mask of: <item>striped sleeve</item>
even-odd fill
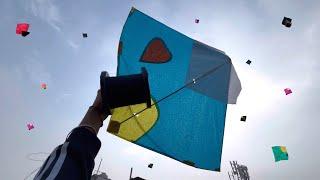
[[[91,132],[87,129],[83,127],[80,127],[73,130],[69,136],[64,144],[60,145],[51,153],[38,172],[34,178],[34,180],[90,180],[91,176],[94,166],[94,160],[101,146],[100,140]]]

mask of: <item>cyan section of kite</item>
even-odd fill
[[[111,122],[115,121],[120,123],[120,127],[115,131],[107,129],[110,133],[141,146],[197,168],[220,171],[222,149],[227,103],[235,104],[241,89],[241,85],[230,58],[223,52],[192,39],[172,29],[137,10],[133,7],[123,28],[119,44],[117,75],[125,75],[141,73],[141,67],[145,67],[149,75],[149,83],[153,106],[139,114],[136,114],[147,106],[144,104],[115,108],[112,113]],[[159,103],[156,102],[179,89],[182,89]]]
[[[287,160],[289,159],[287,150],[285,146],[273,146],[272,149],[274,155],[275,161],[276,162],[283,160]]]

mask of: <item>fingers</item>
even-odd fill
[[[93,106],[100,108],[102,107],[102,98],[100,88],[97,92],[97,95],[93,104]]]
[[[102,98],[101,91],[100,88],[97,92],[97,95],[95,100],[93,104],[93,106],[97,108],[102,119],[103,120],[105,120],[109,114],[108,114],[106,109],[103,109],[102,104]]]

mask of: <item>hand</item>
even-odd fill
[[[106,110],[103,110],[102,105],[102,99],[101,92],[100,88],[97,92],[97,95],[92,106],[97,109],[98,112],[101,117],[102,121],[104,121],[108,116],[109,115]]]
[[[103,122],[108,116],[109,115],[106,110],[102,110],[102,98],[100,90],[98,90],[97,95],[92,106],[90,106],[86,114],[79,125],[79,126],[83,126],[88,129],[93,133],[97,134],[100,128],[103,124]]]

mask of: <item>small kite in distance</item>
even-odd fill
[[[283,160],[288,160],[288,154],[287,150],[285,146],[273,146],[272,149],[274,155],[275,161],[276,162]]]
[[[246,62],[249,66],[250,65],[252,61],[251,60],[247,60]]]
[[[27,127],[29,131],[34,128],[34,125],[31,123],[29,123],[28,122]]]
[[[292,23],[292,19],[290,18],[284,17],[282,23],[283,25],[289,28],[291,27]]]
[[[285,88],[284,91],[286,95],[288,95],[292,93],[292,90],[289,88]]]
[[[18,25],[17,23],[16,30],[16,34],[20,34],[24,37],[28,35],[29,34],[31,33],[29,31],[28,33],[29,25],[30,24],[24,23],[19,23]]]
[[[83,38],[87,38],[88,37],[87,33],[83,33],[82,36],[83,34]]]
[[[151,163],[147,166],[150,168],[154,167],[153,166],[153,164]]]
[[[47,90],[45,89],[47,89],[47,85],[44,83],[41,84],[41,89]]]
[[[195,19],[195,23],[199,23],[199,19]]]
[[[242,119],[240,120],[245,122],[247,117],[246,116],[242,116],[241,118]]]

